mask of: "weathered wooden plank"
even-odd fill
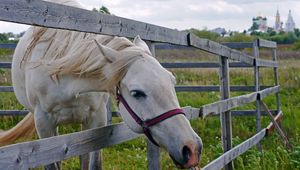
[[[0,86],[0,92],[14,92],[14,90],[12,86]]]
[[[226,43],[221,43],[221,44],[233,49],[240,49],[251,48],[253,47],[253,43],[251,42],[224,42]]]
[[[148,170],[158,170],[162,169],[160,167],[160,154],[159,147],[155,145],[148,139],[147,140],[147,152],[148,166]]]
[[[211,62],[194,62],[192,63],[161,63],[162,66],[166,68],[219,68],[219,63]],[[245,63],[237,62],[232,62],[234,63],[229,63],[229,67],[236,68],[247,68],[252,67],[254,66]]]
[[[194,63],[161,63],[162,66],[166,68],[218,68],[219,66],[219,64],[218,63],[214,63],[200,62],[196,62],[198,63],[192,62]]]
[[[219,114],[228,110],[230,110],[237,107],[242,106],[249,103],[256,101],[257,97],[257,93],[253,93],[236,97],[234,97],[229,99],[223,100],[217,102],[202,106],[201,108],[200,115],[204,117],[205,117],[211,114]]]
[[[218,92],[220,88],[219,86],[177,86],[175,87],[176,91],[177,92]],[[239,91],[246,92],[254,92],[255,90],[255,86],[230,86],[230,91],[239,92]],[[261,86],[261,90],[262,89],[270,88],[272,86]]]
[[[11,68],[11,63],[9,62],[0,62],[0,68]]]
[[[275,93],[279,90],[279,86],[275,86],[275,87],[268,88],[257,92],[255,92],[248,94],[230,98],[225,100],[218,101],[210,104],[205,105],[200,108],[200,116],[206,117],[207,116],[211,114],[218,114],[234,108],[239,107],[244,105],[255,101],[258,99],[262,100],[264,98],[269,95],[273,93]]]
[[[262,106],[266,112],[267,112],[270,119],[279,135],[281,137],[287,148],[291,150],[292,148],[292,146],[289,141],[283,130],[281,128],[272,114],[266,104],[262,101],[260,101]]]
[[[74,156],[81,155],[87,153],[124,142],[135,138],[141,136],[131,131],[125,124],[121,123],[122,124],[113,125],[101,128],[98,128],[80,132],[59,136],[52,137],[35,141],[16,144],[3,147],[0,148],[0,169],[13,170],[17,169],[32,168],[51,163],[55,162]]]
[[[260,59],[256,59],[255,61],[255,65],[259,67],[270,67],[277,68],[278,66],[278,62],[277,61],[273,61]]]
[[[186,106],[181,109],[183,109],[187,119],[189,120],[196,119],[200,117],[200,109],[198,108],[194,108],[190,106]]]
[[[217,63],[212,63],[203,62],[199,63],[161,63],[162,66],[166,68],[219,68],[219,64]],[[239,62],[232,62],[234,63],[229,63],[229,66],[233,68],[246,68],[253,67],[251,65]],[[9,62],[0,62],[0,68],[11,68],[11,63]]]
[[[273,94],[279,92],[280,86],[274,86],[276,87],[271,87],[258,92],[258,97],[257,95],[258,100],[261,100],[267,96],[271,94]]]
[[[235,111],[231,111],[232,116],[255,116],[256,114],[256,110],[233,110]],[[263,111],[261,112],[261,116],[267,116],[267,113]],[[277,113],[277,111],[275,110],[273,110],[271,111],[273,115],[276,115]]]
[[[197,49],[189,46],[176,45],[163,43],[162,43],[154,43],[155,48],[159,50],[195,50]]]
[[[29,111],[25,110],[0,110],[0,116],[23,116],[27,115]]]
[[[220,115],[221,129],[221,134],[222,140],[223,150],[224,154],[232,148],[232,123],[231,114],[230,110],[227,110]],[[225,56],[221,56],[219,57],[220,63],[219,77],[220,85],[220,90],[221,100],[225,100],[229,98],[230,98],[230,89],[229,70],[229,63],[228,58],[224,57]],[[227,162],[229,163],[225,165],[225,170],[232,170],[233,168],[233,162]]]
[[[17,44],[13,43],[10,43],[6,44],[0,44],[0,49],[15,49]]]
[[[213,161],[209,163],[209,164],[202,168],[202,170],[217,170],[221,169],[228,163],[236,158],[240,155],[244,153],[249,149],[255,145],[264,138],[266,133],[266,129],[262,129],[261,131],[252,137],[240,144],[235,147],[229,151],[224,154]]]
[[[266,130],[267,128],[266,136],[267,136],[274,131],[275,126],[276,125],[271,122],[267,127]],[[281,111],[275,116],[274,120],[277,122],[281,121],[283,117],[283,112]]]
[[[279,84],[279,78],[278,67],[274,67],[273,69],[274,75],[274,82],[275,86],[278,86]],[[281,109],[280,104],[280,99],[279,92],[278,92],[274,95],[276,95],[276,106],[278,113]],[[273,61],[277,62],[278,61],[277,58],[277,51],[278,50],[274,49],[272,51],[272,57]]]
[[[277,43],[275,42],[262,39],[257,39],[258,43],[259,48],[260,47],[267,48],[277,48]]]
[[[236,50],[234,50],[228,47],[212,41],[206,39],[200,38],[192,34],[189,34],[189,45],[203,50],[220,56],[224,56],[228,58],[233,60],[238,61],[252,65],[254,65],[254,58],[251,56]]]
[[[111,15],[107,15],[82,9],[36,0],[1,0],[0,9],[0,20],[5,21],[40,26],[86,32],[134,38],[136,35],[140,35],[142,39],[151,41],[162,42],[181,45],[187,45],[187,32],[183,32],[146,23],[127,19]]]
[[[260,89],[260,67],[257,66],[257,62],[259,58],[260,53],[259,52],[259,41],[257,40],[256,39],[253,43],[253,55],[256,60],[255,59],[254,76],[254,80],[255,90],[257,93]],[[258,99],[256,102],[256,132],[259,132],[261,129],[261,116],[260,103]],[[262,147],[260,143],[257,146],[258,150],[261,151],[262,151]]]

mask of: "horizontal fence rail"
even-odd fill
[[[28,142],[2,147],[0,149],[0,169],[10,170],[34,168],[40,166],[45,165],[65,159],[70,157],[84,154],[107,147],[114,145],[137,138],[139,135],[131,131],[125,123],[118,124],[84,131],[65,135],[57,136],[49,138],[41,139],[36,141]]]
[[[37,0],[1,0],[0,9],[0,20],[5,21],[18,23],[53,28],[63,29],[109,35],[133,38],[138,34],[142,39],[151,41],[168,43],[182,45],[188,45],[187,35],[188,33],[154,25],[142,22],[127,19],[111,15],[101,14],[83,9]]]
[[[0,44],[0,49],[15,49],[17,44],[11,44],[7,43],[9,44]]]
[[[230,98],[225,100],[223,100],[210,104],[202,106],[200,110],[200,115],[204,117],[211,114],[219,114],[226,111],[230,110],[234,108],[239,107],[244,105],[255,101],[259,99],[261,100],[262,99],[266,96],[275,93],[279,92],[279,86],[275,86],[270,88],[249,94],[244,95]]]
[[[266,134],[266,129],[262,129],[261,131],[237,146],[228,151],[218,158],[214,160],[204,167],[202,170],[214,170],[221,169],[227,164],[236,158],[240,155],[244,153],[252,147],[254,146],[264,138]]]

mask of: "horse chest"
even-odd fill
[[[91,94],[83,94],[76,97],[68,98],[61,98],[56,100],[56,101],[51,108],[48,112],[52,117],[56,119],[57,123],[67,123],[71,122],[84,123],[86,122],[93,117],[98,116],[96,115],[100,113],[99,112],[101,104],[101,98],[100,94],[95,93]]]

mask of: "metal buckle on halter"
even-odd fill
[[[149,129],[149,128],[145,122],[146,121],[142,121],[140,125],[143,129]]]

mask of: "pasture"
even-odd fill
[[[278,49],[284,52],[289,53],[289,57],[279,54],[280,67],[279,74],[281,89],[280,93],[281,101],[281,106],[284,113],[282,124],[291,142],[294,146],[294,150],[291,152],[286,151],[281,140],[276,133],[263,140],[262,144],[264,149],[261,154],[256,148],[252,148],[244,154],[237,158],[234,162],[235,169],[268,169],[300,169],[300,120],[299,116],[300,112],[299,108],[300,84],[300,59],[297,58],[295,52],[291,52],[286,49]],[[104,169],[147,169],[146,140],[140,138],[135,140],[109,148],[105,148],[103,154]],[[204,119],[197,119],[192,121],[193,128],[202,138],[204,145],[204,151],[201,163],[201,167],[222,154],[222,144],[220,138],[221,135],[219,117],[208,117]],[[176,76],[178,85],[219,85],[219,77],[218,70],[212,69],[172,69]],[[156,54],[160,61],[181,61],[216,60],[216,58],[198,50],[158,50]],[[235,146],[256,133],[254,116],[247,117],[233,117],[233,144]],[[196,107],[219,100],[220,97],[218,92],[189,93],[181,92],[177,94],[181,105],[184,106],[188,105]],[[254,85],[253,69],[233,69],[230,71],[231,77],[230,81],[231,85]],[[2,110],[23,109],[16,100],[13,93],[0,93],[0,105]],[[266,68],[261,70],[261,84],[266,85],[273,85],[273,78],[272,69]],[[1,117],[0,129],[8,129],[15,125],[17,121],[23,119],[20,117]],[[162,169],[176,169],[166,152],[162,152],[161,161]],[[63,169],[80,169],[78,158],[73,158],[63,162]],[[10,71],[4,69],[0,71],[1,75],[0,80],[1,85],[11,85]],[[60,127],[60,133],[68,133],[80,130],[80,126],[75,124],[64,127]],[[1,61],[9,61],[12,51],[8,50],[1,50]],[[271,108],[275,108],[275,102],[271,96],[264,100]],[[268,117],[263,117],[263,128],[269,123]],[[255,109],[255,104],[251,105],[246,105],[244,109]],[[113,122],[120,122],[121,118],[114,118]],[[233,92],[232,96],[239,95],[242,93]]]

